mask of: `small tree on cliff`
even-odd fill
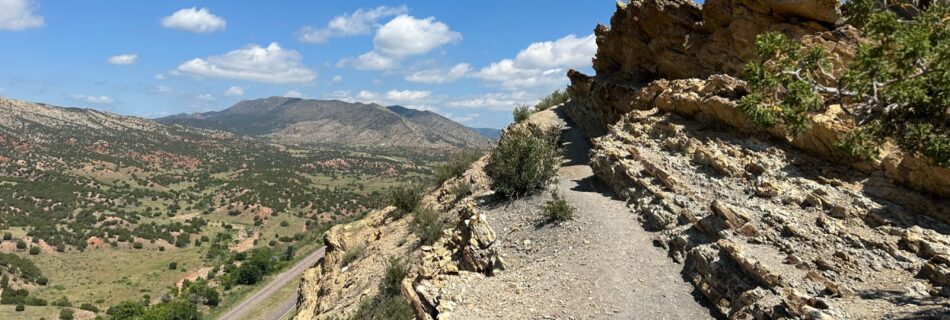
[[[950,167],[950,12],[947,5],[939,2],[918,6],[908,2],[893,2],[887,7],[874,0],[851,0],[843,8],[849,22],[862,30],[867,41],[859,46],[852,61],[842,76],[831,75],[825,62],[825,53],[820,49],[806,49],[779,33],[764,33],[757,38],[756,45],[759,59],[748,64],[746,69],[751,93],[740,100],[740,107],[754,123],[767,128],[782,123],[788,126],[792,133],[799,134],[808,129],[809,115],[822,109],[826,98],[835,98],[849,106],[845,109],[855,115],[858,126],[840,141],[839,147],[851,155],[868,160],[877,159],[880,145],[889,138],[907,153],[927,157],[940,165]]]

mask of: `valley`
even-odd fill
[[[87,304],[103,311],[130,299],[149,305],[174,297],[187,281],[206,279],[221,295],[200,308],[213,314],[253,290],[264,274],[245,279],[237,274],[242,261],[259,252],[271,252],[280,259],[265,273],[275,273],[318,248],[323,231],[334,224],[355,219],[380,206],[389,189],[409,183],[423,184],[428,181],[432,164],[442,161],[445,155],[394,151],[369,147],[315,146],[286,147],[265,140],[219,131],[171,125],[84,109],[69,109],[5,99],[0,101],[0,176],[0,226],[5,237],[0,242],[0,268],[8,279],[2,309],[22,304],[29,308],[55,304],[76,306]],[[9,259],[21,260],[30,267],[16,266]],[[24,289],[23,297],[11,296],[18,289]]]

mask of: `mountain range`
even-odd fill
[[[182,114],[156,119],[162,123],[226,131],[245,135],[271,138],[286,144],[320,144],[360,146],[406,147],[440,149],[489,149],[494,140],[486,136],[497,134],[489,130],[476,131],[430,111],[422,111],[399,106],[384,106],[376,104],[351,103],[333,100],[317,100],[283,97],[271,97],[260,99],[242,101],[225,110],[202,113]]]

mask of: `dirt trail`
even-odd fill
[[[714,318],[694,294],[694,289],[678,272],[683,268],[667,258],[667,252],[652,245],[652,234],[644,230],[624,202],[613,197],[608,188],[596,181],[587,163],[590,144],[582,131],[566,125],[562,138],[565,144],[565,160],[556,183],[556,189],[575,209],[575,220],[559,225],[547,223],[540,214],[540,205],[551,197],[549,193],[508,204],[485,206],[490,222],[498,235],[500,252],[509,264],[509,269],[492,278],[469,273],[449,279],[447,297],[458,304],[453,311],[440,315],[445,319],[694,319]]]

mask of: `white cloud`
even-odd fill
[[[520,105],[526,104],[531,105],[539,100],[528,93],[523,91],[516,91],[508,93],[491,93],[474,96],[466,99],[452,100],[445,103],[448,107],[463,108],[486,109],[496,111],[509,111]]]
[[[158,85],[152,90],[156,93],[162,94],[164,95],[168,95],[173,93],[173,89],[171,87],[164,85]]]
[[[124,54],[120,55],[113,56],[108,59],[108,63],[116,65],[129,65],[133,64],[137,61],[138,55],[136,54]]]
[[[442,69],[434,69],[418,71],[406,76],[405,80],[412,82],[432,84],[440,84],[454,81],[466,76],[471,72],[471,66],[466,63],[460,63],[448,70]]]
[[[395,90],[391,90],[386,93],[386,99],[390,101],[411,102],[420,101],[428,98],[432,95],[430,91],[421,91],[405,90],[399,91]]]
[[[359,9],[354,12],[335,17],[325,27],[318,29],[308,26],[299,29],[297,33],[297,38],[299,41],[312,43],[324,43],[333,37],[340,37],[369,34],[373,28],[378,26],[378,20],[385,17],[400,15],[408,12],[408,8],[404,5],[397,7],[380,6],[372,9]]]
[[[272,83],[304,83],[313,81],[316,77],[316,73],[301,63],[302,57],[297,51],[282,49],[278,43],[272,43],[265,48],[255,45],[250,45],[243,48],[229,52],[224,55],[209,57],[205,59],[196,58],[179,65],[176,71],[197,76],[234,79]]]
[[[518,53],[515,60],[519,67],[532,68],[544,68],[573,67],[591,65],[591,61],[597,50],[596,39],[594,34],[581,38],[571,34],[555,41],[540,42],[532,44],[527,48]]]
[[[157,74],[153,77],[157,80],[165,80],[166,78],[166,76],[164,74],[160,73],[158,74]]]
[[[232,86],[225,90],[223,94],[226,96],[242,96],[246,93],[244,91],[245,89],[241,87],[236,86]]]
[[[282,96],[286,97],[293,98],[310,99],[310,96],[304,93],[302,93],[297,90],[292,90],[290,91],[289,91]]]
[[[352,95],[350,91],[335,91],[325,96],[326,98],[348,102],[376,103],[384,105],[393,105],[398,104],[420,110],[436,110],[434,108],[423,104],[431,101],[432,95],[431,91],[399,90],[391,90],[382,93],[366,90],[359,91],[356,95]]]
[[[90,96],[78,94],[72,96],[73,99],[84,102],[96,104],[111,104],[115,102],[113,99],[107,96]]]
[[[514,90],[526,88],[552,88],[566,84],[567,80],[564,74],[567,68],[579,68],[591,65],[591,59],[596,52],[595,36],[591,35],[581,38],[574,35],[569,35],[555,41],[551,41],[534,43],[518,53],[515,59],[504,59],[481,69],[473,74],[474,77],[498,84],[503,87]]]
[[[209,94],[201,94],[200,96],[199,94],[196,98],[203,101],[213,101],[218,100],[213,95]]]
[[[226,26],[226,21],[222,18],[214,15],[206,8],[197,9],[195,6],[191,8],[181,9],[170,16],[163,18],[162,23],[163,27],[181,30],[196,33],[208,33],[225,30]]]
[[[45,22],[43,17],[35,15],[34,10],[36,6],[32,0],[0,0],[0,30],[17,31],[45,26]]]
[[[432,17],[421,19],[406,15],[400,15],[379,28],[374,38],[374,49],[354,59],[350,58],[341,60],[338,66],[344,66],[351,63],[356,69],[371,70],[387,70],[396,68],[403,58],[410,56],[424,54],[445,44],[456,43],[462,39],[462,34],[451,30],[445,23],[437,21]]]
[[[332,78],[331,83],[339,83],[343,81],[343,77],[341,75],[337,75]]]
[[[465,114],[467,115],[457,116],[450,116],[449,118],[454,121],[456,122],[463,123],[471,121],[477,119],[481,115],[477,114]]]

